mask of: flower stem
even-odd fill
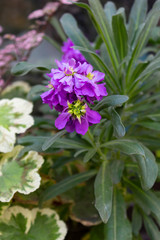
[[[89,129],[89,127],[87,133],[89,138],[91,142],[93,147],[95,148],[100,157],[102,161],[107,161],[107,159],[105,155],[103,153],[100,147],[95,143],[94,138],[92,134]]]

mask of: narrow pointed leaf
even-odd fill
[[[110,58],[114,69],[117,69],[118,65],[118,61],[114,47],[114,43],[111,28],[109,22],[108,22],[101,4],[100,1],[96,0],[89,0],[89,3],[93,11],[94,15],[96,19],[96,20],[100,26],[101,31],[101,36],[103,40],[105,43],[107,49],[109,53]]]
[[[98,211],[103,222],[106,223],[110,217],[112,208],[112,200],[113,186],[111,177],[110,172],[110,168],[108,163],[106,162],[108,161],[104,161],[102,164],[100,169],[97,175],[94,186],[95,192],[95,206]]]
[[[117,14],[112,17],[112,27],[115,41],[116,45],[119,55],[121,62],[127,54],[128,52],[128,37],[126,28],[123,16],[120,12],[120,14]]]
[[[105,4],[104,9],[104,11],[107,19],[111,26],[112,20],[113,15],[117,14],[116,13],[116,5],[113,3],[115,2],[109,1]]]
[[[44,143],[42,147],[42,150],[45,151],[46,150],[56,142],[56,140],[63,136],[66,132],[66,130],[62,130],[64,131],[60,131],[52,136],[53,137],[48,138]]]
[[[105,226],[105,236],[104,240],[131,240],[132,238],[131,230],[131,226],[126,216],[126,210],[125,203],[123,197],[121,193],[118,189],[114,189],[113,199],[112,212],[111,216],[108,222]]]
[[[159,199],[153,192],[149,190],[147,191],[143,191],[139,185],[135,182],[129,180],[125,178],[125,183],[126,181],[127,185],[130,189],[134,195],[135,200],[138,205],[148,214],[153,213],[157,218],[160,222],[160,208]]]
[[[145,21],[147,10],[147,0],[143,0],[139,1],[140,0],[135,0],[133,5],[131,11],[129,18],[129,27],[128,27],[130,42],[132,42],[134,35],[137,31],[139,26]]]
[[[157,226],[151,218],[144,214],[143,217],[144,221],[144,225],[147,232],[151,240],[159,240],[160,238],[160,232]]]
[[[137,208],[135,206],[132,213],[132,231],[136,237],[137,236],[139,235],[139,232],[142,226],[142,217]]]
[[[128,101],[129,97],[125,95],[111,95],[113,96],[108,96],[103,98],[94,108],[94,110],[99,110],[104,108],[105,106],[106,108],[111,106],[114,107],[120,106],[127,101]]]
[[[85,155],[83,159],[83,160],[85,163],[92,159],[92,158],[96,153],[96,149],[92,149],[88,151]]]
[[[109,107],[108,111],[110,115],[112,124],[114,129],[115,136],[118,138],[120,138],[124,136],[125,134],[125,128],[123,124],[119,115],[113,107]]]
[[[42,202],[53,198],[61,194],[74,187],[80,183],[84,182],[93,177],[96,173],[95,169],[90,171],[73,175],[52,186],[48,187],[43,193],[40,198],[40,202]]]

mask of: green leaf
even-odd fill
[[[110,57],[112,63],[115,70],[115,72],[118,67],[118,61],[114,47],[114,43],[111,29],[110,25],[106,18],[105,13],[99,0],[89,0],[89,3],[93,11],[93,13],[97,23],[99,24],[101,32],[101,36],[105,44]]]
[[[91,171],[86,172],[73,175],[52,186],[48,187],[43,193],[40,198],[40,202],[42,202],[53,198],[61,194],[74,187],[80,183],[86,181],[92,177],[96,174],[96,172],[95,170],[91,170]]]
[[[75,45],[80,46],[87,49],[92,51],[93,52],[94,52],[94,48],[91,45],[89,41],[85,37],[81,31],[78,27],[77,23],[75,19],[72,15],[68,14],[64,14],[61,18],[60,21],[62,25],[65,32],[69,38],[73,41]],[[92,54],[86,52],[82,55],[84,55],[90,64],[91,64],[97,69],[103,72],[103,68],[101,66],[95,59]]]
[[[67,230],[65,223],[63,221],[59,220],[59,217],[55,211],[48,208],[41,209],[35,208],[31,210],[21,207],[17,206],[13,206],[13,207],[8,208],[4,211],[2,216],[0,218],[0,224],[1,240],[21,240],[19,239],[28,240],[52,240],[50,239],[59,240],[64,240],[65,236],[66,236]]]
[[[105,4],[104,9],[104,11],[107,19],[111,26],[112,24],[112,19],[113,15],[117,14],[116,13],[116,9],[117,11],[116,6],[114,3],[115,2],[109,1]]]
[[[102,144],[101,147],[106,147],[115,149],[120,151],[128,155],[138,155],[145,156],[144,150],[143,149],[141,145],[134,141],[127,139],[121,139],[119,140],[115,140]]]
[[[65,133],[66,135],[66,130],[61,130],[63,131],[60,131],[55,134],[51,137],[47,138],[47,139],[42,146],[42,150],[45,151],[46,150],[53,145],[56,141],[58,139],[64,135]]]
[[[111,216],[108,222],[105,226],[104,228],[105,233],[105,237],[104,240],[130,240],[132,239],[131,232],[131,226],[126,216],[126,210],[125,203],[121,192],[117,189],[115,187],[113,197],[112,212]]]
[[[128,66],[126,80],[128,82],[128,86],[130,84],[128,81],[129,78],[132,74],[132,70],[135,64],[136,59],[139,57],[142,50],[146,44],[150,36],[151,32],[151,30],[157,25],[159,18],[160,2],[159,0],[155,2],[152,9],[149,13],[145,23],[140,32],[138,37],[136,41],[136,45],[135,46]]]
[[[115,136],[118,138],[124,137],[125,135],[125,128],[123,124],[119,115],[113,107],[109,107],[108,111],[111,119],[110,119],[112,123],[114,130]]]
[[[70,209],[71,211],[70,215],[73,221],[79,222],[85,226],[93,226],[101,223],[101,220],[99,214],[97,210],[94,206],[93,201],[94,203],[94,188],[93,179],[91,179],[84,184],[80,186],[78,186],[62,195],[62,199],[66,200],[66,197],[68,201],[73,202],[73,203]],[[86,210],[87,208],[87,212]]]
[[[151,240],[159,240],[160,238],[160,232],[157,226],[151,218],[144,214],[143,217],[144,221],[144,225],[147,232]]]
[[[160,131],[160,123],[159,122],[147,121],[139,121],[141,122],[137,122],[136,125],[142,126],[142,127],[153,130],[158,131]]]
[[[130,42],[131,43],[136,34],[139,27],[145,20],[147,11],[147,0],[143,0],[139,1],[140,0],[135,0],[133,5],[131,11],[129,18],[129,25],[128,27],[129,31],[128,29],[129,34],[128,34]]]
[[[114,36],[115,41],[119,55],[121,62],[127,54],[128,52],[128,37],[126,27],[124,21],[123,15],[121,13],[114,15],[112,18],[112,25]]]
[[[146,75],[148,78],[151,74],[160,69],[160,57],[153,59],[144,70],[139,76],[136,80],[137,81],[141,79],[142,79],[142,83],[143,81],[143,79]]]
[[[110,172],[110,168],[108,163],[106,162],[108,161],[104,161],[102,164],[100,169],[96,177],[94,186],[95,192],[95,206],[98,211],[103,222],[106,223],[110,217],[112,208],[112,200],[113,186],[111,177]]]
[[[91,228],[89,240],[95,240],[104,239],[104,224],[101,224],[97,226]]]
[[[142,226],[142,217],[137,208],[135,207],[133,208],[132,217],[132,231],[136,237],[137,236],[139,235],[139,232]]]
[[[40,66],[33,64],[31,64],[27,62],[20,62],[18,63],[12,68],[11,73],[14,75],[18,75],[23,76],[25,75],[33,69],[36,68],[43,71],[49,71],[49,69],[48,68],[44,66]]]
[[[155,182],[157,178],[158,172],[158,167],[156,163],[155,157],[150,150],[143,145],[141,143],[141,145],[143,149],[145,154],[145,158],[142,156],[136,156],[138,165],[139,165],[140,173],[141,178],[140,178],[142,185],[143,189],[147,190],[151,188]]]
[[[85,155],[83,159],[83,160],[85,163],[92,159],[93,157],[96,153],[96,149],[90,149]]]
[[[35,99],[40,98],[40,94],[41,94],[46,91],[48,91],[48,88],[44,87],[46,86],[41,85],[37,85],[33,87],[32,87],[28,94],[27,98],[32,101],[33,100],[37,100]]]
[[[160,222],[160,210],[159,199],[153,192],[149,190],[147,191],[143,191],[140,186],[136,183],[125,178],[124,179],[130,189],[133,193],[134,194],[134,198],[137,204],[148,214],[150,214],[152,212],[158,219]]]
[[[128,99],[128,96],[124,95],[111,95],[113,96],[108,96],[103,98],[94,108],[94,110],[97,110],[95,111],[102,109],[106,107],[106,108],[112,106],[112,107],[116,107],[120,106],[127,101],[128,101],[129,97]]]
[[[140,173],[140,178],[142,185],[142,187],[146,190],[151,188],[155,182],[158,174],[158,167],[155,161],[155,157],[154,156],[150,151],[150,150],[140,143],[127,139],[120,139],[122,140],[117,140],[111,141],[101,145],[101,147],[106,147],[115,149],[120,151],[128,155],[132,155],[137,161],[139,167]]]
[[[111,174],[112,182],[115,184],[119,183],[121,181],[122,173],[123,175],[124,165],[124,161],[122,160],[114,159],[116,160],[112,160],[110,163],[110,170]]]
[[[58,34],[64,42],[65,40],[66,42],[66,36],[62,28],[58,19],[56,18],[58,17],[52,17],[50,21],[50,22],[52,25],[56,30]]]

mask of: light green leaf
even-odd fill
[[[139,27],[145,20],[147,11],[147,0],[143,0],[139,1],[140,0],[135,0],[133,5],[131,11],[129,18],[129,23],[128,30],[129,34],[128,34],[130,42],[131,43],[136,34]]]
[[[105,226],[104,228],[105,233],[105,237],[104,240],[130,240],[132,239],[131,230],[131,226],[126,216],[126,212],[125,203],[121,192],[117,189],[115,187],[113,197],[112,212],[111,216],[108,222]]]
[[[27,62],[21,62],[17,63],[12,69],[11,72],[13,75],[18,75],[23,76],[25,75],[33,69],[36,68],[43,71],[49,71],[48,67],[36,65],[37,64],[31,64]]]
[[[86,172],[73,175],[52,186],[48,187],[43,193],[40,198],[40,202],[42,202],[53,198],[61,194],[74,187],[80,183],[86,181],[92,177],[96,174],[96,172],[95,170],[91,170]]]
[[[106,107],[106,108],[112,106],[112,107],[116,107],[120,106],[127,101],[128,101],[129,97],[128,99],[128,96],[124,95],[111,95],[113,96],[108,96],[103,98],[94,108],[94,110],[98,110],[102,109]]]
[[[16,146],[12,152],[3,154],[0,154],[0,201],[5,202],[9,202],[13,196],[15,192],[19,192],[25,194],[29,194],[29,193],[34,191],[38,188],[39,188],[41,178],[37,172],[43,163],[43,158],[36,152],[32,151],[28,152],[28,154],[22,158],[18,159],[18,155],[22,148],[23,150],[23,146]]]
[[[0,218],[0,227],[1,237],[0,235],[1,240],[21,240],[19,239],[28,240],[32,240],[30,239],[39,240],[52,240],[50,239],[57,240],[64,240],[65,236],[66,236],[67,230],[66,226],[64,222],[60,220],[58,215],[54,210],[46,208],[42,209],[35,208],[31,210],[21,207],[17,206],[13,206],[5,210],[3,214]]]
[[[114,47],[114,42],[110,25],[106,18],[105,13],[99,0],[89,0],[89,3],[93,11],[93,13],[95,17],[97,23],[99,24],[101,32],[101,36],[105,44],[110,57],[112,63],[115,70],[115,72],[118,67],[118,62],[116,54]]]
[[[145,23],[141,30],[137,39],[136,42],[128,67],[127,72],[126,81],[128,82],[128,86],[130,84],[128,81],[129,77],[133,74],[131,74],[132,72],[131,70],[135,64],[136,59],[139,57],[142,50],[146,44],[150,36],[151,32],[151,30],[157,25],[159,18],[160,2],[159,0],[155,2],[152,9],[149,13]]]
[[[104,11],[107,19],[110,24],[111,25],[112,25],[111,22],[112,24],[112,19],[113,15],[117,14],[116,13],[116,9],[117,11],[116,6],[114,3],[115,2],[109,1],[105,4],[104,9]]]
[[[118,138],[124,137],[125,135],[125,128],[123,124],[119,115],[113,107],[109,107],[108,111],[111,119],[110,119],[112,123],[114,130],[115,136]]]
[[[104,161],[102,164],[100,169],[96,177],[94,186],[95,196],[95,206],[98,211],[103,222],[106,223],[110,217],[112,208],[112,200],[113,186],[111,177],[110,172],[110,168],[108,163],[106,162],[108,161]]]
[[[112,25],[114,37],[117,48],[119,55],[121,62],[127,54],[128,52],[128,37],[126,28],[123,16],[120,12],[119,14],[114,15],[112,18]]]

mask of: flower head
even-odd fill
[[[99,113],[90,109],[86,104],[78,99],[79,100],[74,101],[72,104],[68,102],[68,107],[64,110],[63,111],[56,120],[55,122],[55,126],[59,129],[63,129],[65,127],[68,132],[72,132],[75,131],[79,134],[85,135],[85,134],[88,130],[88,128],[90,125],[99,123],[101,119],[101,117]]]
[[[66,61],[72,58],[73,58],[77,61],[81,62],[82,63],[87,62],[87,61],[83,55],[82,55],[80,51],[73,48],[74,44],[71,40],[72,39],[68,39],[65,43],[64,41],[64,45],[62,47],[62,51],[64,54],[62,58],[63,61]]]
[[[107,92],[105,87],[105,83],[99,84],[99,82],[104,80],[105,74],[98,71],[93,71],[93,67],[89,64],[85,62],[85,63],[81,64],[81,63],[72,58],[72,59],[67,62],[61,61],[63,62],[56,61],[58,66],[58,69],[52,69],[50,74],[47,76],[51,77],[51,81],[54,88],[60,93],[61,91],[76,95],[78,97],[76,98],[83,97],[90,103],[91,101],[91,103],[95,100],[101,100],[103,96],[107,96]]]

